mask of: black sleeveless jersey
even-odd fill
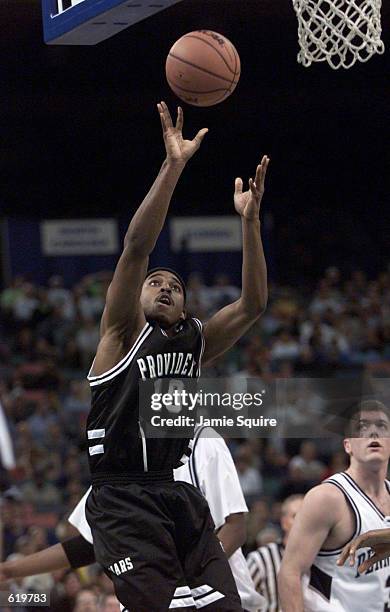
[[[87,422],[87,433],[90,470],[92,476],[172,470],[188,460],[191,444],[189,439],[167,438],[156,439],[146,438],[139,420],[139,380],[174,377],[179,378],[197,378],[200,374],[201,359],[204,348],[202,325],[198,319],[187,319],[178,324],[176,333],[172,338],[155,322],[148,322],[127,354],[119,363],[105,373],[98,376],[92,375],[93,365],[88,378],[91,389],[91,408]]]

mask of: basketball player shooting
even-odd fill
[[[383,612],[389,609],[389,594],[390,572],[388,561],[379,561],[362,575],[354,566],[338,566],[337,560],[345,545],[367,530],[383,529],[390,521],[390,484],[386,479],[390,454],[390,423],[389,412],[382,402],[367,399],[359,404],[351,415],[348,436],[344,441],[344,448],[350,459],[350,465],[346,471],[333,475],[321,484],[309,491],[297,516],[289,537],[278,580],[281,599],[281,606],[284,612]],[[359,558],[359,563],[369,558],[371,553],[366,548]]]
[[[188,459],[190,441],[183,439],[146,439],[139,416],[138,401],[138,380],[156,378],[157,364],[163,364],[163,377],[175,376],[193,378],[199,375],[202,356],[204,363],[212,361],[231,347],[251,326],[263,312],[267,299],[266,268],[260,234],[259,212],[269,158],[264,156],[247,191],[243,191],[242,179],[235,179],[234,206],[242,221],[243,243],[242,292],[239,299],[216,313],[203,327],[199,320],[185,317],[185,285],[177,273],[163,267],[148,272],[148,260],[164,224],[172,194],[187,163],[201,145],[207,129],[200,130],[193,140],[182,139],[183,112],[179,107],[175,126],[165,103],[157,104],[167,156],[152,187],[132,219],[124,240],[124,247],[107,294],[101,325],[101,338],[88,379],[91,387],[91,409],[87,423],[92,490],[87,500],[86,515],[92,532],[96,558],[113,581],[117,597],[126,610],[134,612],[162,612],[175,607],[223,612],[241,610],[240,599],[225,555],[214,533],[214,527],[206,501],[197,489],[190,484],[173,481],[173,469]]]

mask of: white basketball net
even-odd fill
[[[320,62],[327,61],[332,68],[349,68],[354,65],[357,60],[364,62],[376,53],[382,54],[385,46],[381,40],[381,0],[292,0],[298,20],[298,36],[300,48],[297,61],[307,67],[313,62]]]

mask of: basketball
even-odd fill
[[[230,96],[236,87],[239,80],[241,67],[239,55],[233,44],[221,34],[206,30],[200,30],[186,34],[176,41],[170,50],[166,62],[166,76],[169,84],[174,93],[182,100],[191,105],[205,107],[218,104]]]

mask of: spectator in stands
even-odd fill
[[[48,433],[51,426],[58,423],[58,417],[54,412],[47,396],[44,396],[41,400],[36,402],[34,413],[26,420],[33,439],[42,445],[48,437]]]
[[[59,306],[62,310],[65,319],[72,320],[75,318],[75,307],[72,292],[64,287],[64,280],[62,276],[58,275],[53,275],[48,282],[49,287],[47,294],[49,303],[53,306]]]
[[[219,274],[215,277],[211,291],[212,303],[213,310],[216,311],[222,308],[226,305],[235,301],[240,297],[240,291],[237,287],[232,284],[230,279],[227,274]]]
[[[310,304],[309,309],[312,314],[318,314],[322,315],[326,310],[330,309],[337,313],[340,312],[342,307],[341,300],[337,298],[331,290],[328,283],[325,279],[322,279],[319,284],[319,286],[314,298]]]
[[[14,309],[15,303],[19,298],[23,296],[23,286],[25,281],[23,277],[19,275],[12,279],[9,285],[1,292],[0,301],[0,305],[2,312],[6,315],[7,319],[13,316]]]
[[[33,317],[33,315],[38,306],[37,292],[36,288],[32,283],[24,282],[19,293],[17,295],[13,304],[13,313],[14,319],[18,322],[29,322]]]
[[[57,612],[73,612],[76,604],[76,598],[82,587],[78,573],[72,570],[68,570],[64,572],[64,576],[61,582],[57,583],[51,594],[51,600],[53,609]]]
[[[100,335],[99,334],[99,326],[92,317],[84,317],[81,322],[81,326],[75,337],[76,344],[82,356],[83,368],[88,372],[92,364],[96,352],[96,348],[98,344]]]
[[[100,606],[100,612],[119,612],[119,603],[115,595],[114,594],[111,594],[103,596]]]
[[[47,482],[45,472],[36,469],[32,476],[32,481],[27,482],[21,486],[21,490],[24,501],[34,504],[39,500],[40,507],[48,510],[58,510],[61,503],[61,495],[58,489],[51,483]]]
[[[322,478],[325,472],[325,465],[317,459],[317,450],[315,445],[311,440],[306,440],[301,443],[299,454],[292,458],[289,464],[289,469],[293,471],[295,467],[300,469],[304,479],[313,483],[319,482]]]
[[[255,459],[250,448],[244,444],[239,447],[234,458],[240,483],[245,499],[248,504],[254,499],[259,497],[261,494],[263,486],[262,479],[258,469],[253,466]]]
[[[311,482],[306,480],[304,473],[302,469],[299,465],[290,465],[288,471],[288,475],[285,481],[281,483],[281,485],[277,494],[277,500],[282,501],[292,495],[300,494],[304,494],[311,488],[312,484]]]
[[[14,552],[17,540],[28,531],[23,519],[23,512],[24,508],[22,502],[22,496],[19,490],[16,487],[12,487],[4,493],[0,502],[0,506],[2,529],[2,537],[3,555],[5,559]]]
[[[273,343],[271,350],[271,358],[275,361],[285,361],[289,360],[293,361],[299,358],[300,352],[300,347],[298,341],[296,340],[288,329],[281,329],[278,333]]]
[[[189,277],[187,283],[187,298],[186,303],[189,314],[196,313],[202,320],[209,315],[212,311],[213,302],[211,289],[205,285],[202,274],[198,272],[193,272]]]
[[[75,600],[75,604],[72,612],[98,612],[98,598],[94,591],[87,587],[83,587],[77,594]]]

